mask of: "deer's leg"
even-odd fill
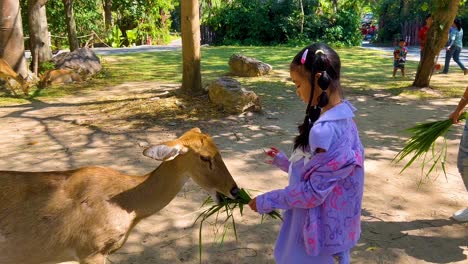
[[[105,264],[106,262],[106,255],[98,254],[90,256],[89,256],[85,258],[81,259],[80,260],[80,264]]]

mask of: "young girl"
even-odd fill
[[[266,153],[273,158],[270,162],[289,174],[289,184],[286,188],[272,191],[256,197],[249,204],[251,209],[262,214],[277,209],[285,210],[283,217],[284,221],[277,240],[274,253],[276,264],[308,264],[315,263],[324,264],[333,263],[336,257],[341,264],[349,263],[349,251],[357,242],[360,236],[360,218],[364,179],[363,163],[364,153],[353,118],[355,109],[349,102],[343,99],[340,83],[340,60],[338,54],[325,44],[313,44],[300,51],[293,60],[290,66],[290,75],[296,87],[298,96],[307,104],[306,115],[303,124],[299,126],[299,134],[296,138],[292,155],[289,159],[279,149],[273,148]]]

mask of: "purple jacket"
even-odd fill
[[[259,213],[267,213],[275,209],[281,209],[286,210],[286,215],[305,213],[305,217],[291,217],[292,221],[300,221],[300,223],[289,223],[287,218],[283,225],[289,225],[286,230],[290,231],[299,228],[306,253],[312,256],[335,254],[351,248],[356,244],[360,236],[360,217],[363,192],[364,176],[363,162],[364,152],[353,117],[355,109],[348,101],[343,102],[324,113],[316,122],[310,131],[309,142],[309,149],[300,158],[294,152],[289,162],[283,152],[276,156],[273,163],[283,170],[289,171],[290,182],[286,188],[269,192],[257,197],[257,208]],[[291,239],[281,231],[276,245],[284,245],[289,242],[281,239]],[[324,148],[327,152],[315,153],[317,148]]]

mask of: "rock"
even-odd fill
[[[228,77],[222,77],[212,83],[208,87],[208,94],[211,102],[218,106],[222,108],[227,112],[233,114],[238,114],[243,112],[248,111],[260,112],[262,108],[260,102],[260,98],[252,91],[248,91],[244,88],[241,85],[238,81],[232,78]]]
[[[255,77],[265,75],[269,73],[272,70],[272,66],[253,58],[247,57],[239,54],[235,54],[230,57],[229,64],[232,73],[238,76],[247,77]]]
[[[96,55],[91,49],[87,48],[81,48],[71,52],[67,52],[61,53],[56,56],[52,58],[52,60],[57,68],[64,69],[71,69],[80,74],[90,75],[94,75],[102,70],[102,67],[99,59]]]

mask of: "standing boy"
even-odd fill
[[[393,72],[393,77],[395,77],[395,75],[398,69],[401,69],[402,76],[405,77],[405,65],[407,52],[406,43],[404,39],[400,39],[398,45],[395,49],[393,54],[394,56],[394,60],[393,67],[394,65]]]

